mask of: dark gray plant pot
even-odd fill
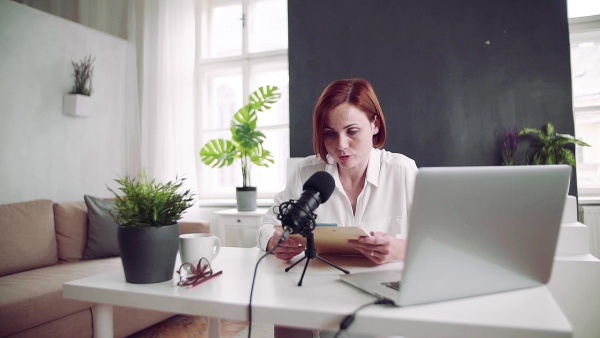
[[[236,193],[237,211],[252,211],[256,210],[257,206],[257,187],[236,187]]]
[[[126,281],[130,283],[140,284],[144,284],[164,282],[172,279],[174,274],[176,257],[179,244],[179,223],[160,227],[130,227],[118,226],[118,240]]]

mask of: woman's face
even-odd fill
[[[326,113],[323,133],[325,146],[329,155],[332,156],[341,169],[359,169],[364,170],[368,163],[370,152],[373,147],[373,135],[377,134],[379,122],[377,120],[373,122],[369,121],[366,114],[362,111],[349,103],[343,103],[327,114]]]

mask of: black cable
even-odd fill
[[[288,236],[282,237],[277,244],[270,250],[260,257],[255,266],[251,287],[250,296],[248,307],[248,319],[249,323],[248,326],[248,338],[252,337],[251,336],[252,320],[252,302],[254,285],[255,283],[258,266],[262,259],[263,259],[269,255],[278,247],[284,242],[287,237]]]
[[[357,312],[366,307],[373,305],[394,305],[394,302],[392,300],[385,298],[380,298],[375,301],[365,304],[359,307],[352,313],[344,317],[344,319],[340,322],[339,329],[335,334],[334,338],[339,338],[344,331],[352,324],[355,319]]]

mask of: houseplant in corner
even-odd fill
[[[502,165],[515,165],[515,155],[517,150],[518,142],[518,134],[517,127],[508,125],[508,128],[504,128],[502,133],[496,131],[496,135],[499,141],[502,159]]]
[[[69,94],[63,97],[63,114],[71,116],[90,116],[90,97],[93,90],[92,87],[93,72],[94,68],[93,64],[96,59],[89,56],[84,57],[79,63],[72,61],[74,82],[73,86]]]
[[[548,123],[542,128],[522,128],[519,132],[518,137],[529,135],[535,136],[538,140],[533,140],[526,154],[526,163],[539,164],[568,164],[573,167],[576,163],[575,156],[571,150],[565,147],[569,144],[576,144],[582,146],[589,146],[589,144],[577,139],[572,135],[556,133],[553,123]]]
[[[181,189],[185,178],[177,178],[173,181],[162,183],[147,177],[144,171],[136,177],[127,177],[114,179],[120,186],[121,195],[110,188],[108,188],[115,196],[115,203],[114,214],[119,225],[118,230],[118,240],[126,281],[130,283],[142,284],[164,282],[173,278],[174,267],[179,244],[179,221],[186,209],[192,206],[194,194],[187,190]]]
[[[214,139],[207,142],[200,151],[200,156],[203,163],[214,168],[219,167],[230,166],[236,160],[240,161],[242,173],[242,187],[236,187],[237,210],[242,211],[251,211],[256,209],[256,187],[251,186],[251,165],[264,166],[274,163],[271,153],[262,146],[266,136],[261,132],[256,130],[257,122],[257,113],[267,110],[282,96],[277,86],[261,86],[249,96],[249,103],[242,107],[234,114],[231,124],[231,140],[223,139]]]

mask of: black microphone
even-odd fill
[[[335,182],[332,176],[328,173],[324,171],[318,171],[311,176],[303,185],[303,192],[298,200],[292,200],[282,203],[279,207],[279,211],[277,216],[278,220],[281,220],[284,231],[282,238],[283,241],[291,234],[300,234],[305,237],[314,229],[316,216],[313,212],[317,209],[320,204],[326,202],[332,194],[335,188]]]

